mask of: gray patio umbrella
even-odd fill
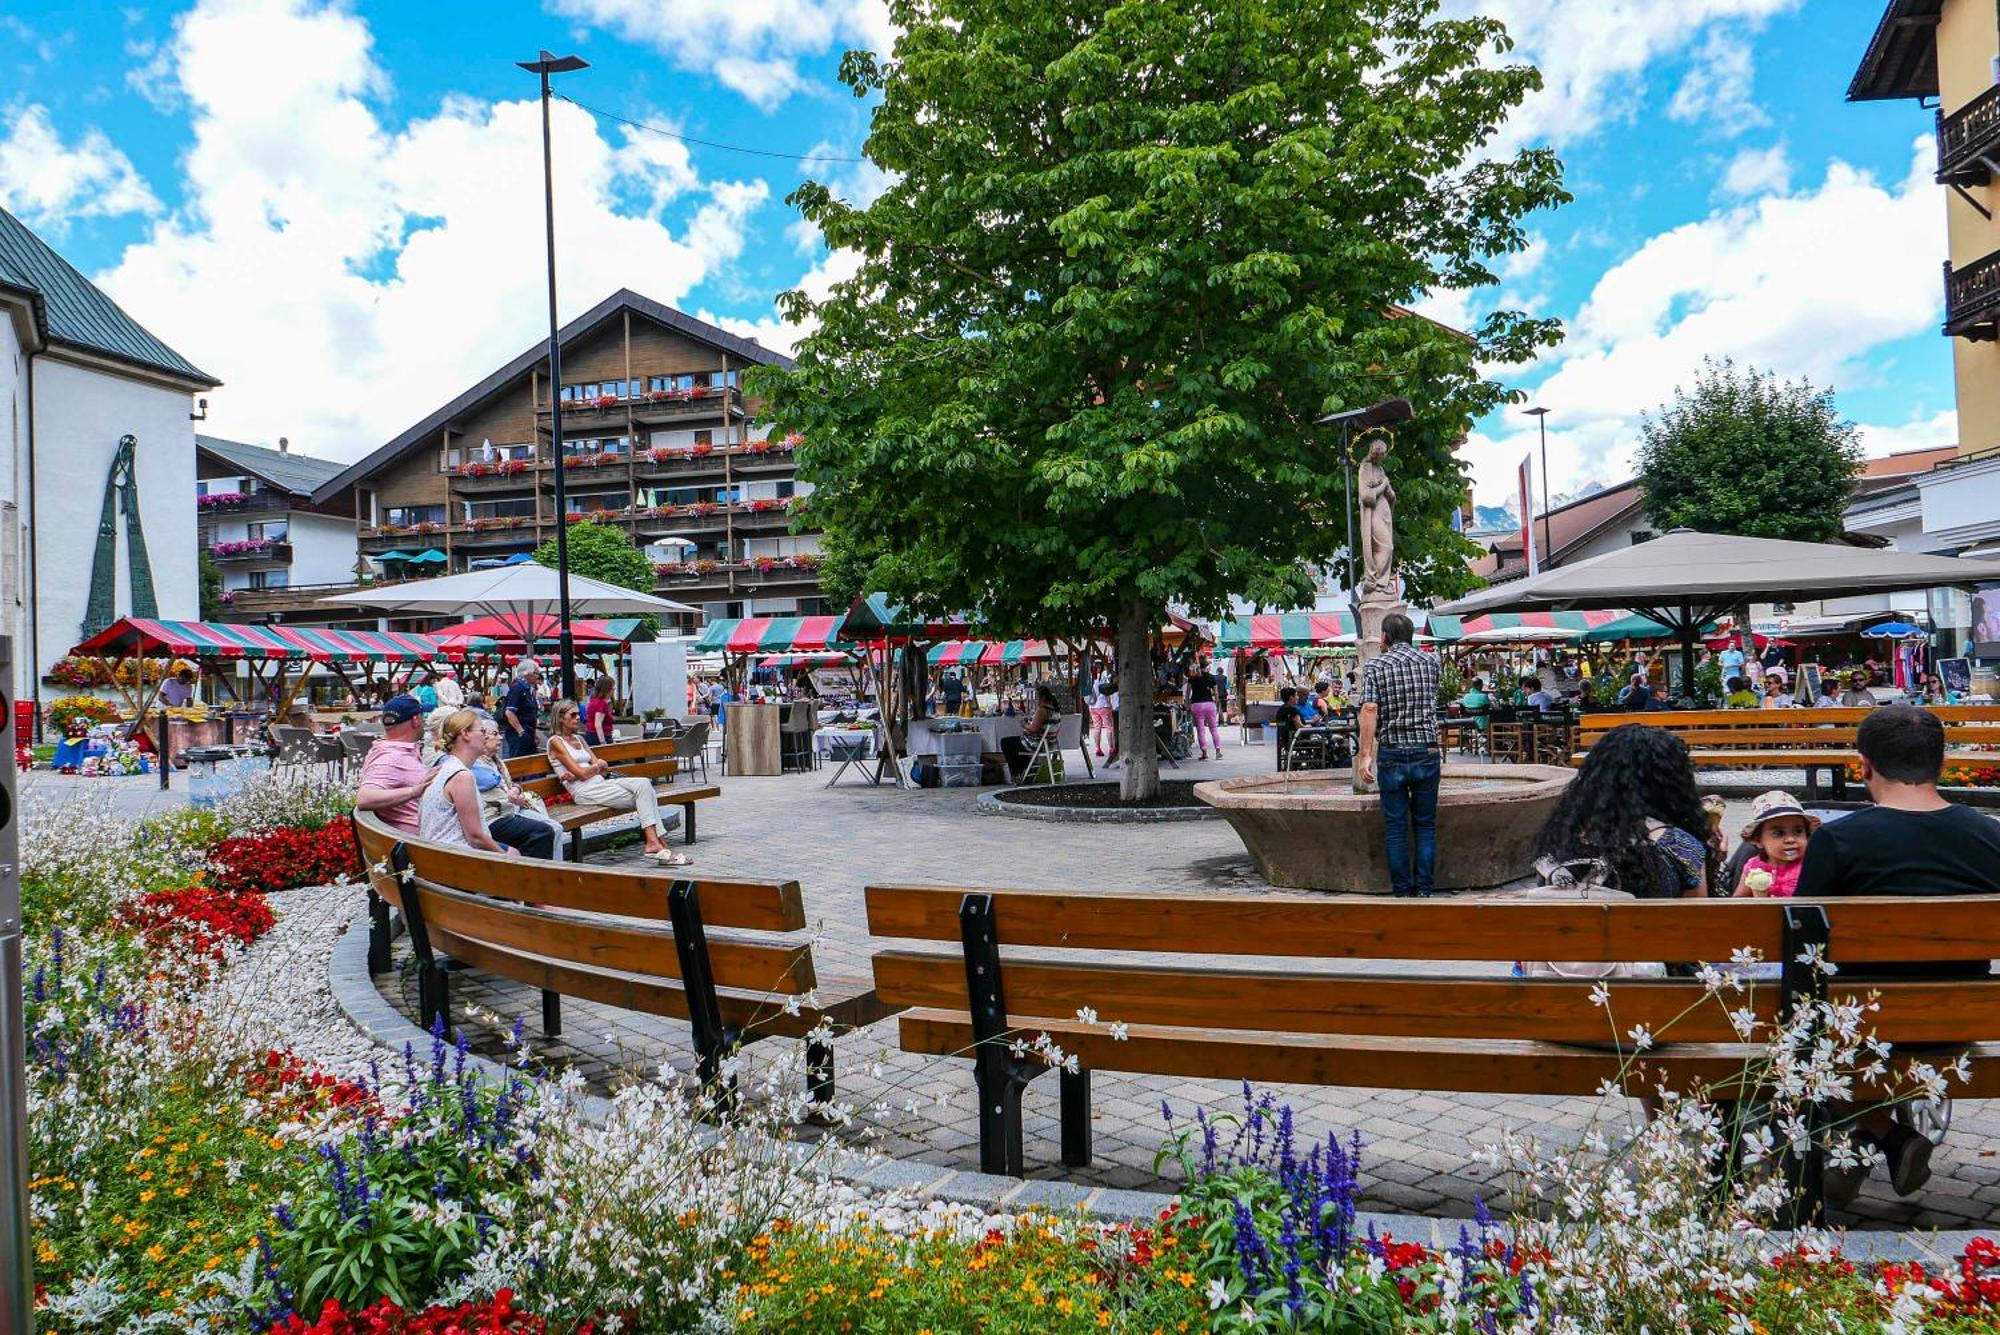
[[[523,643],[533,643],[538,619],[558,615],[557,571],[532,563],[473,571],[372,590],[362,588],[325,597],[319,601],[414,614],[454,615],[464,617],[493,616],[514,627]],[[690,605],[570,573],[569,578],[569,605],[572,616],[601,617],[699,611]]]
[[[1696,640],[1702,625],[1747,602],[1793,602],[1874,592],[1977,586],[2000,578],[2000,563],[1858,547],[1712,534],[1677,528],[1659,538],[1530,577],[1485,588],[1433,611],[1463,616],[1505,611],[1548,611],[1629,608],[1669,628],[1681,641],[1683,682],[1692,682]]]

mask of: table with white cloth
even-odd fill
[[[883,748],[883,731],[880,722],[870,722],[857,727],[832,726],[814,731],[814,746],[818,753],[840,762],[825,786],[832,787],[851,766],[860,766],[859,772],[873,786],[892,779],[898,788],[907,786],[900,765],[891,763]]]
[[[910,725],[908,750],[911,755],[938,754],[939,748],[931,742],[934,735],[978,733],[982,738],[984,752],[997,753],[1002,751],[1002,738],[1023,736],[1023,719],[1018,716],[977,716],[973,717],[945,717],[913,720]]]

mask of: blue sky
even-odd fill
[[[865,132],[865,108],[832,81],[840,50],[888,36],[880,0],[429,0],[425,3],[211,0],[172,5],[12,0],[0,17],[0,198],[141,319],[226,384],[213,396],[212,429],[336,458],[356,458],[533,341],[541,321],[538,147],[532,78],[512,65],[543,47],[581,53],[594,67],[562,85],[583,103],[699,137],[784,152],[853,156]],[[1424,309],[1446,320],[1473,320],[1497,301],[1563,319],[1571,338],[1536,364],[1499,373],[1549,406],[1555,488],[1626,476],[1639,420],[1710,354],[1831,385],[1874,452],[1951,441],[1950,345],[1938,332],[1943,199],[1929,179],[1929,115],[1910,103],[1847,105],[1842,97],[1883,0],[1446,0],[1504,18],[1550,85],[1508,128],[1509,143],[1550,143],[1562,153],[1576,203],[1532,221],[1536,246],[1510,262],[1500,291],[1434,294]],[[823,161],[814,167],[684,145],[557,106],[564,311],[570,315],[624,284],[784,347],[799,332],[777,320],[771,298],[793,285],[818,290],[844,271],[782,202],[808,170],[860,199],[880,184],[867,168]],[[1503,503],[1533,423],[1512,410],[1480,423],[1467,447],[1481,503]]]

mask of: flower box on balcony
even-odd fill
[[[505,461],[499,465],[500,470],[507,476],[511,477],[518,476],[526,472],[530,466],[529,461],[524,459],[514,458]]]
[[[613,408],[619,401],[618,395],[604,394],[590,400],[590,405],[599,409]]]
[[[722,563],[711,559],[701,559],[693,563],[695,571],[700,574],[706,574],[713,573],[720,569]]]
[[[689,568],[685,562],[664,562],[655,564],[654,569],[656,576],[663,578],[674,578],[689,573]]]
[[[715,453],[715,446],[710,442],[698,442],[690,447],[689,453],[695,457],[706,457]]]
[[[248,499],[244,492],[226,492],[224,493],[213,493],[196,497],[198,509],[211,509],[226,508],[240,505]]]
[[[490,465],[484,462],[474,461],[461,464],[457,471],[460,476],[473,478],[486,476],[492,471]]]
[[[715,515],[722,508],[715,502],[699,502],[686,507],[686,514],[698,517],[707,517]]]
[[[217,543],[211,549],[214,556],[230,556],[257,553],[268,551],[275,545],[272,539],[252,539]]]
[[[743,452],[752,455],[762,455],[772,453],[777,449],[774,443],[768,440],[751,441],[743,448]]]
[[[754,513],[764,513],[784,509],[785,505],[784,500],[772,498],[760,498],[748,502],[748,509]]]
[[[411,526],[408,531],[420,534],[431,534],[443,531],[445,526],[439,523],[424,521]]]

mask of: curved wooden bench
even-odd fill
[[[542,989],[544,1032],[559,1036],[561,995],[691,1022],[700,1077],[713,1081],[727,1052],[745,1043],[773,1035],[806,1037],[824,1021],[843,1031],[887,1016],[868,980],[819,977],[809,943],[796,938],[807,926],[797,881],[682,880],[662,872],[532,860],[428,843],[386,825],[371,813],[356,813],[352,824],[375,902],[369,965],[378,973],[389,967],[387,909],[398,911],[409,929],[419,969],[419,1017],[427,1026],[441,1016],[448,1027],[450,998],[444,957]],[[816,1042],[808,1050],[809,1080],[816,1100],[833,1094],[832,1053]],[[776,934],[776,938],[739,935],[739,931]]]
[[[1513,900],[1415,902],[1282,894],[1227,899],[1197,893],[1113,894],[878,885],[865,889],[870,935],[956,945],[955,951],[884,948],[872,960],[879,1001],[900,1011],[900,1041],[906,1051],[973,1059],[983,1172],[1023,1174],[1021,1098],[1026,1085],[1050,1066],[1033,1052],[1013,1056],[1015,1040],[1046,1033],[1079,1067],[1060,1075],[1062,1159],[1073,1166],[1090,1162],[1090,1070],[1368,1088],[1592,1096],[1609,1080],[1649,1094],[1658,1083],[1741,1093],[1748,1048],[1696,981],[1675,979],[1608,980],[1609,1010],[1592,1002],[1593,981],[1311,971],[1283,964],[1297,959],[1725,961],[1741,946],[1786,964],[1783,983],[1756,988],[1755,1009],[1769,1023],[1801,997],[1823,995],[1826,980],[1797,960],[1815,942],[1850,973],[1882,961],[1986,961],[2000,955],[2000,898],[1660,901],[1559,904]],[[1881,993],[1874,1028],[1886,1042],[1973,1056],[1973,1081],[1952,1091],[1967,1098],[2000,1095],[2000,979],[1847,984],[1835,977],[1834,994]],[[1629,1079],[1615,1045],[1639,1023],[1664,1038]],[[1048,957],[1041,949],[1117,951],[1113,961]],[[1254,963],[1200,963],[1189,950],[1252,958]],[[1122,1041],[1108,1030],[1112,1020],[1129,1026]]]
[[[1570,759],[1578,764],[1591,746],[1611,729],[1631,722],[1659,728],[1679,736],[1689,746],[1692,763],[1702,768],[1800,768],[1806,771],[1808,799],[1820,796],[1819,773],[1827,772],[1834,798],[1846,796],[1848,770],[1859,765],[1855,731],[1872,710],[1865,708],[1829,708],[1823,709],[1662,711],[1585,715],[1579,728],[1578,749]],[[1945,726],[1947,771],[2000,766],[2000,753],[1965,748],[2000,747],[2000,706],[1926,706]]]
[[[611,766],[611,777],[655,779],[654,792],[661,805],[682,808],[685,843],[696,843],[696,803],[721,795],[718,785],[682,786],[674,784],[679,765],[672,737],[612,743],[592,748],[594,753]],[[630,815],[628,811],[571,801],[545,753],[504,760],[508,778],[544,800],[550,817],[570,833],[572,861],[580,857],[582,831],[589,825]]]

